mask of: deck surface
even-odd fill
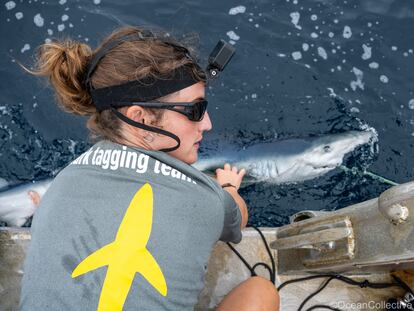
[[[231,289],[250,276],[249,271],[241,261],[230,249],[225,243],[218,242],[210,259],[206,280],[206,287],[201,294],[195,310],[213,310]],[[362,288],[347,284],[333,279],[325,289],[306,304],[303,310],[317,304],[324,304],[344,310],[382,310],[386,301],[391,297],[401,297],[404,293],[401,289],[397,288],[378,289]],[[281,301],[281,306],[280,310],[287,311],[297,310],[303,300],[321,286],[325,279],[317,279],[291,284],[283,288],[280,293]],[[261,261],[270,264],[269,256],[260,237],[254,229],[248,229],[243,231],[243,239],[241,243],[234,246],[251,265]],[[346,275],[360,281],[367,279],[373,282],[392,282],[390,274],[361,275]],[[272,241],[276,235],[276,229],[266,227],[263,231],[268,242]],[[279,276],[276,271],[276,281],[278,285],[287,280],[304,276]],[[257,270],[258,274],[269,279],[268,271],[259,267]],[[276,251],[272,250],[274,258],[276,258]]]

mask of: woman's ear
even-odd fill
[[[138,106],[131,106],[127,108],[125,112],[125,116],[130,119],[131,119],[136,122],[145,124],[148,123],[148,113],[142,107]]]

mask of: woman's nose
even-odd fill
[[[200,126],[200,130],[203,131],[208,131],[212,129],[212,124],[208,113],[206,110],[203,120],[201,122]]]

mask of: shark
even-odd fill
[[[162,296],[166,296],[168,291],[166,280],[161,268],[156,260],[147,247],[147,244],[152,230],[153,214],[153,192],[150,184],[146,182],[136,193],[130,202],[113,241],[105,245],[88,256],[79,263],[72,273],[72,278],[76,278],[81,275],[102,267],[107,266],[106,275],[102,288],[97,310],[100,311],[106,310],[121,311],[133,282],[136,273],[141,274],[146,281]]]
[[[203,155],[199,159],[193,166],[202,171],[209,173],[213,172],[218,168],[222,168],[225,163],[230,163],[240,169],[245,168],[247,180],[243,185],[253,182],[265,181],[273,184],[295,183],[313,179],[323,175],[342,165],[345,155],[351,152],[361,145],[372,144],[376,141],[377,137],[375,130],[368,130],[366,131],[352,131],[309,138],[299,138],[275,141],[273,142],[263,142],[251,145],[241,149],[227,148],[227,150],[220,150]]]
[[[230,148],[224,148],[202,155],[193,166],[203,172],[210,174],[218,168],[222,168],[226,162],[247,170],[247,175],[243,182],[242,186],[261,181],[277,184],[301,182],[319,177],[341,166],[345,156],[360,146],[367,144],[372,144],[378,139],[375,130],[353,131],[308,138],[299,138],[267,142],[256,143],[241,149]],[[33,182],[16,187],[9,190],[0,192],[0,221],[6,222],[8,226],[21,226],[33,215],[40,200],[50,185],[53,179]]]
[[[48,189],[53,179],[47,179],[28,183],[6,190],[0,191],[0,221],[5,223],[11,227],[20,227],[24,225],[29,218],[33,215],[43,196]]]

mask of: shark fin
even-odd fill
[[[154,258],[146,248],[145,251],[142,255],[139,267],[137,270],[161,295],[166,296],[167,294],[167,286],[165,278],[158,264]]]
[[[75,278],[88,272],[109,264],[108,259],[112,257],[114,251],[113,248],[113,243],[110,243],[99,249],[87,257],[81,262],[78,265],[72,272],[72,278]]]

